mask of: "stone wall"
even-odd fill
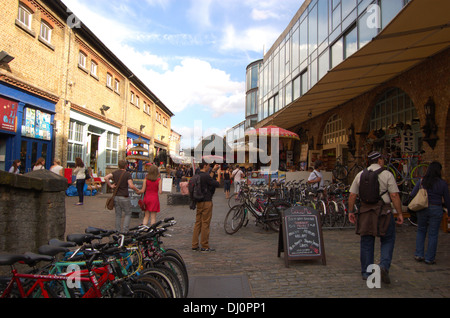
[[[65,203],[65,191],[67,187],[67,179],[46,170],[41,170],[28,173],[24,175],[15,175],[4,171],[0,171],[0,253],[23,253],[28,251],[36,253],[38,247],[47,243],[49,239],[54,238],[64,239],[66,222]]]

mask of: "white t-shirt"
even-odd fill
[[[322,173],[320,171],[314,170],[310,175],[308,179],[308,181],[309,181],[313,180],[317,178],[321,178],[321,181],[319,183],[315,183],[312,185],[314,188],[323,189],[324,181]]]
[[[243,176],[244,178],[244,174],[240,168],[235,169],[232,173],[232,177],[234,177],[234,182],[240,182],[242,178]]]

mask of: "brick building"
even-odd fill
[[[438,160],[444,165],[444,178],[450,181],[450,50],[449,1],[403,0],[306,0],[287,27],[264,57],[260,73],[257,128],[269,125],[276,125],[299,133],[302,141],[298,142],[294,150],[293,163],[298,170],[302,160],[308,167],[316,157],[322,157],[328,170],[332,170],[338,159],[352,167],[354,156],[363,158],[373,149],[398,157],[424,152],[422,156],[425,161]]]
[[[117,167],[118,160],[126,158],[134,140],[140,137],[147,143],[150,156],[167,152],[171,128],[171,118],[173,114],[167,106],[121,61],[59,0],[27,0],[13,1],[1,0],[3,12],[0,18],[0,48],[2,52],[0,64],[0,101],[3,109],[0,131],[0,169],[8,170],[15,159],[20,159],[22,172],[30,171],[33,163],[40,157],[46,158],[46,168],[50,167],[54,158],[59,158],[65,167],[73,165],[76,157],[81,157],[86,164],[101,175]]]

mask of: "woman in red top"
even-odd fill
[[[146,179],[141,190],[136,193],[141,194],[145,194],[143,199],[146,209],[143,224],[151,226],[156,222],[156,215],[160,210],[159,194],[162,194],[162,189],[160,175],[158,169],[156,165],[152,165],[149,169]],[[148,224],[150,218],[151,220],[151,224]]]

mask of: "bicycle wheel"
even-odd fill
[[[326,206],[324,201],[320,200],[317,202],[316,203],[316,211],[319,212],[320,217],[320,221],[323,227],[325,220],[327,211]]]
[[[137,284],[143,284],[150,288],[157,294],[158,298],[169,298],[169,296],[163,286],[156,278],[152,277],[149,275],[140,275],[138,279],[134,282]]]
[[[228,204],[229,208],[231,208],[236,205],[240,205],[244,203],[244,196],[239,193],[234,193],[233,196],[232,194],[228,200]]]
[[[244,210],[244,206],[242,205],[236,205],[231,208],[227,214],[225,218],[224,224],[224,228],[226,233],[231,235],[237,232],[241,227],[244,221],[245,215]]]
[[[276,201],[278,202],[274,202],[267,206],[264,212],[266,221],[266,223],[269,227],[270,228],[275,231],[278,232],[281,224],[282,218],[282,212],[292,206],[288,202],[282,201]]]
[[[325,213],[323,216],[323,223],[322,221],[323,227],[325,227],[330,228],[334,226],[335,220],[334,220],[337,208],[334,202],[329,202],[328,207],[327,206],[324,201],[320,201],[321,203],[319,203],[319,208],[322,204],[323,203],[325,206]]]
[[[411,176],[410,174],[411,180],[414,186],[416,185],[418,181],[424,177],[427,171],[429,165],[427,164],[421,164],[417,166],[411,171]]]
[[[139,273],[142,275],[147,275],[152,277],[158,280],[158,281],[163,287],[169,298],[181,298],[181,288],[180,283],[173,273],[166,268],[162,267],[150,267]]]
[[[160,298],[158,294],[153,290],[147,286],[143,284],[132,284],[128,287],[130,287],[131,293],[130,298]]]
[[[189,289],[189,280],[187,271],[184,265],[181,263],[174,257],[168,255],[164,255],[163,257],[155,261],[154,266],[156,267],[160,266],[164,266],[169,269],[173,272],[180,283],[181,289],[181,296],[186,299]]]
[[[342,165],[336,165],[332,172],[333,176],[337,179],[341,181],[345,180],[348,174],[348,171],[346,167]]]
[[[337,204],[337,208],[338,208],[335,215],[335,224],[334,222],[335,227],[342,228],[346,226],[347,222],[347,210],[343,202],[338,202]]]

